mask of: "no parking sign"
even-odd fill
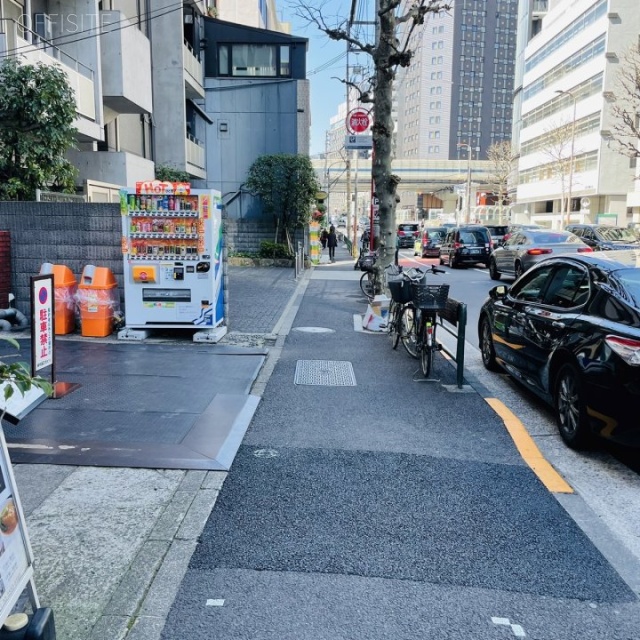
[[[53,347],[54,325],[54,293],[53,274],[31,277],[32,323],[32,375],[35,376],[37,371],[53,365],[54,351]]]

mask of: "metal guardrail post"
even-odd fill
[[[464,303],[459,303],[458,310],[458,317],[457,346],[456,356],[457,372],[457,384],[458,388],[462,388],[464,379],[464,351],[467,316],[467,305]]]

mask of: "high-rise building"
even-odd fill
[[[514,211],[525,213],[532,221],[560,228],[569,222],[597,221],[601,219],[613,224],[627,224],[627,193],[633,190],[634,169],[612,142],[612,105],[619,90],[617,76],[627,48],[637,43],[640,24],[637,0],[551,0],[542,18],[539,33],[528,32],[532,37],[520,39],[524,46],[515,103],[519,112],[514,133],[518,155],[517,200]],[[531,25],[536,2],[528,2],[529,20],[522,11],[522,29]]]
[[[415,52],[410,67],[398,70],[398,123],[395,155],[400,158],[449,160],[467,156],[470,147],[473,158],[486,158],[487,149],[494,143],[511,139],[512,119],[512,99],[516,46],[517,0],[457,0],[449,13],[428,14],[424,25],[408,34],[406,30],[399,36],[402,47],[409,37],[408,47]]]

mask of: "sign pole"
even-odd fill
[[[369,111],[361,108],[356,108],[348,112],[345,123],[348,134],[345,141],[345,149],[366,149],[371,148],[371,136],[361,135],[369,129],[371,125],[371,121]],[[353,225],[353,242],[352,246],[355,247],[357,239],[358,207],[357,180],[358,155],[356,155],[356,182],[355,201]],[[373,247],[373,229],[370,224],[370,246]],[[349,208],[349,213],[351,210],[351,203],[349,197],[347,204]]]

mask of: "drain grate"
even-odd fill
[[[354,371],[351,362],[345,361],[305,360],[298,360],[296,366],[294,384],[305,385],[340,386],[356,386],[356,381]]]

